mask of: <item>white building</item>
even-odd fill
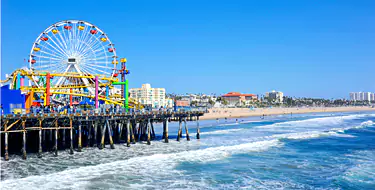
[[[362,100],[366,101],[370,101],[371,99],[370,98],[372,93],[370,92],[365,92],[363,93],[363,97],[364,99]]]
[[[153,108],[160,108],[161,106],[166,107],[170,107],[174,106],[172,100],[166,99],[166,92],[165,88],[151,88],[151,84],[142,84],[142,88],[133,88],[129,90],[130,94],[130,97],[136,99],[142,104],[147,106],[151,106]]]
[[[279,91],[276,91],[274,90],[270,92],[266,92],[265,97],[268,98],[268,97],[272,100],[277,101],[275,102],[282,103],[283,101],[283,92]]]
[[[354,92],[350,92],[349,95],[351,101],[356,101],[357,100],[356,93]]]
[[[374,101],[374,95],[375,97],[374,93],[368,92],[352,92],[348,95],[350,96],[350,100],[355,101]]]

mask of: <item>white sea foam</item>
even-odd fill
[[[375,124],[374,121],[370,120],[369,120],[365,122],[362,122],[360,126],[365,127],[373,126]]]
[[[349,135],[337,134],[337,132],[342,133],[349,129],[366,127],[374,125],[374,122],[370,120],[362,123],[360,125],[341,128],[331,128],[332,126],[336,126],[342,124],[347,120],[351,120],[369,115],[349,115],[347,116],[341,116],[318,118],[310,119],[295,121],[291,121],[275,123],[270,125],[258,126],[253,128],[254,129],[269,130],[267,131],[274,132],[297,133],[303,136],[294,138],[303,139],[304,137],[309,138],[311,137],[316,138],[322,136],[330,136],[327,134],[323,131],[330,131],[335,132],[335,136],[348,137],[355,137]],[[233,129],[221,130],[206,132],[202,132],[202,134],[223,134],[236,133],[242,131],[252,130],[252,128],[241,128],[242,129]],[[229,125],[238,125],[236,124],[226,124]],[[305,131],[308,130],[314,130],[312,131]]]
[[[345,128],[347,129],[336,129],[328,131],[311,131],[305,132],[291,133],[274,135],[271,137],[282,139],[289,139],[293,140],[308,139],[324,137],[332,136],[346,138],[355,138],[356,136],[348,134],[341,133],[340,131],[344,131],[350,128]],[[357,127],[353,127],[351,128],[355,128]]]
[[[348,120],[352,120],[358,118],[365,117],[368,115],[361,114],[359,115],[355,115],[339,116],[331,117],[317,118],[302,120],[294,121],[282,122],[269,125],[260,126],[254,127],[257,128],[262,129],[283,128],[287,128],[294,127],[292,128],[300,127],[304,128],[309,127],[309,128],[327,126],[334,126],[343,123]]]
[[[178,163],[185,162],[207,162],[221,159],[236,154],[257,151],[263,151],[271,147],[280,145],[281,143],[277,140],[268,140],[230,146],[223,146],[182,152],[169,154],[156,154],[149,156],[139,157],[92,166],[88,166],[65,170],[63,171],[46,175],[32,176],[20,179],[13,179],[2,181],[0,185],[0,189],[41,189],[86,188],[96,183],[99,185],[102,183],[99,179],[103,177],[102,175],[111,176],[116,179],[106,179],[110,181],[105,182],[107,185],[111,180],[115,180],[116,187],[108,187],[114,189],[127,187],[126,181],[122,181],[116,178],[116,176],[121,176],[125,178],[134,177],[139,177],[140,183],[144,185],[156,183],[155,178],[163,178],[175,175],[181,175],[178,170],[174,170]]]

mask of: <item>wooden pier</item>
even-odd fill
[[[9,154],[20,154],[24,160],[27,158],[27,153],[37,153],[38,158],[42,156],[41,152],[48,152],[52,151],[56,157],[59,150],[69,149],[69,154],[74,154],[74,151],[81,152],[84,147],[97,147],[102,150],[108,143],[111,149],[115,149],[115,144],[124,143],[129,147],[136,142],[146,142],[149,146],[152,140],[156,138],[154,127],[155,123],[163,123],[163,132],[162,136],[163,142],[168,143],[169,140],[168,127],[169,122],[179,122],[179,127],[176,140],[181,141],[183,131],[182,124],[184,125],[187,140],[190,140],[187,123],[187,121],[197,121],[196,139],[200,139],[199,122],[199,117],[205,113],[200,111],[180,112],[171,112],[159,111],[155,112],[116,114],[71,114],[67,115],[53,114],[41,114],[11,115],[1,116],[1,155],[5,160],[9,160]]]

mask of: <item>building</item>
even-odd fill
[[[350,100],[353,101],[358,101],[359,99],[359,92],[352,92],[348,95],[350,95]]]
[[[283,101],[283,96],[284,98],[283,92],[272,90],[274,91],[268,92],[266,92],[265,97],[271,99],[269,100],[274,101],[278,103],[282,103]]]
[[[188,100],[176,100],[176,106],[179,107],[190,107],[190,101]]]
[[[142,84],[142,88],[133,88],[129,90],[130,94],[130,97],[135,99],[139,101],[142,105],[149,106],[153,108],[167,107],[170,102],[167,101],[171,101],[166,99],[166,92],[165,88],[151,88],[151,84]]]
[[[375,97],[374,93],[368,92],[351,92],[350,94],[349,92],[350,100],[353,101],[374,101],[374,95]]]
[[[375,93],[372,93],[370,99],[372,100],[370,101],[375,101]]]
[[[363,92],[363,100],[366,101],[370,101],[371,99],[370,98],[372,93],[370,92]]]
[[[230,92],[222,96],[222,100],[223,99],[228,102],[228,105],[232,106],[236,106],[247,105],[255,100],[257,100],[257,96],[254,94],[242,94],[238,92]]]

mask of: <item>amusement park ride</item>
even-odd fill
[[[53,24],[41,33],[33,44],[29,56],[29,67],[16,70],[5,80],[0,82],[1,83],[11,82],[11,89],[21,90],[26,95],[25,106],[26,110],[36,102],[42,102],[46,106],[52,103],[65,105],[68,104],[73,105],[73,99],[78,99],[82,102],[90,102],[87,100],[94,100],[96,109],[100,102],[123,106],[128,112],[128,108],[143,108],[140,104],[134,100],[128,97],[128,81],[126,77],[129,73],[126,67],[126,58],[120,58],[121,68],[118,69],[118,57],[116,53],[116,49],[106,33],[96,26],[85,21],[75,20],[67,20]],[[25,86],[25,78],[27,78],[29,84]],[[121,91],[114,86],[121,85]]]

